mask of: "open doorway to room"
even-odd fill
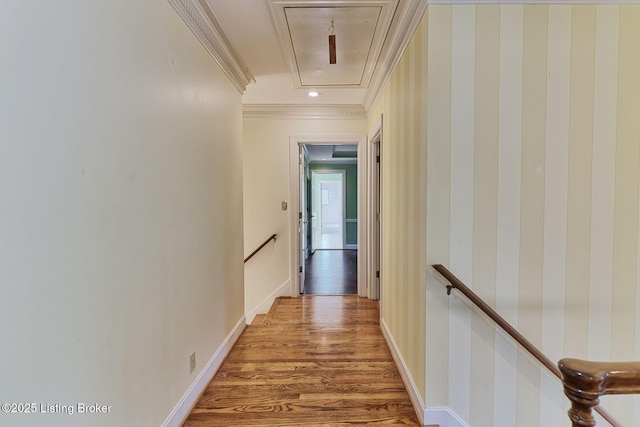
[[[305,261],[304,294],[358,294],[358,259],[357,220],[358,216],[357,201],[358,182],[357,145],[348,144],[342,145],[315,145],[309,144],[304,147],[308,157],[307,199],[306,203],[308,223],[307,232],[309,255]]]
[[[312,253],[317,250],[343,250],[345,239],[345,211],[346,197],[345,192],[346,170],[321,169],[311,168],[311,189],[308,202],[310,217],[310,226],[309,230],[310,246]]]
[[[292,257],[291,272],[291,297],[306,294],[356,294],[366,298],[369,294],[369,287],[367,246],[368,232],[367,176],[369,151],[366,136],[360,135],[290,136],[290,181],[291,253]],[[315,208],[322,208],[322,189],[324,189],[325,207],[332,204],[331,199],[342,200],[342,218],[336,222],[331,213],[324,212],[325,220],[323,225],[322,212]],[[336,185],[331,183],[341,179],[337,177],[328,178],[332,174],[341,174],[342,180],[342,195],[332,193]],[[312,175],[318,176],[314,186],[318,186],[317,201],[312,202]],[[330,243],[327,250],[322,244],[322,234]],[[318,228],[322,226],[324,233],[318,234]],[[328,284],[317,288],[314,283]],[[321,278],[320,274],[333,277]],[[327,235],[335,236],[327,239]]]

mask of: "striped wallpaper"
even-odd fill
[[[369,113],[370,127],[383,115],[383,132],[381,156],[381,215],[382,225],[381,248],[381,308],[382,316],[400,351],[418,389],[424,399],[426,336],[425,325],[426,296],[425,292],[426,222],[426,153],[427,121],[419,119],[427,116],[427,80],[424,71],[426,67],[427,31],[425,25],[420,25],[376,106]]]
[[[441,283],[427,270],[426,278],[416,270],[425,266],[413,257],[425,256],[427,264],[444,263],[553,360],[568,356],[598,360],[640,360],[640,215],[640,5],[431,5],[372,116],[384,115],[383,213],[383,314],[428,406],[448,406],[473,426],[527,427],[569,424],[560,383],[514,346],[513,342],[456,297],[448,297]],[[640,426],[640,398],[619,396],[602,401],[625,426]],[[424,328],[424,340],[417,328]]]

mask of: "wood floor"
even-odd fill
[[[313,254],[308,257],[305,263],[305,294],[341,295],[353,294],[357,294],[357,250],[316,250]]]
[[[420,425],[400,376],[379,327],[378,303],[356,296],[302,296],[298,298],[279,298],[261,324],[254,324],[247,327],[192,411],[184,426],[268,426],[329,427],[366,425],[381,426],[416,426]]]

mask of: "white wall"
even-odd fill
[[[266,238],[276,232],[279,236],[277,242],[266,247],[245,265],[245,311],[251,314],[262,302],[279,289],[286,289],[286,295],[290,295],[288,284],[291,279],[290,212],[281,210],[281,201],[290,201],[293,196],[289,192],[290,181],[289,172],[289,152],[290,136],[339,135],[367,135],[366,119],[338,119],[330,120],[294,119],[246,118],[243,123],[244,155],[244,194],[245,256],[249,254]]]
[[[111,412],[103,415],[28,414],[0,414],[0,424],[16,426],[160,426],[243,314],[241,96],[166,1],[124,1],[91,2],[65,1],[3,2],[0,6],[0,208],[0,303],[0,402],[73,405],[83,403],[112,405]],[[197,369],[190,375],[188,357],[194,349],[197,353]]]

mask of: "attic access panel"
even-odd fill
[[[373,39],[381,11],[380,7],[333,7],[331,8],[286,8],[285,13],[297,68],[302,86],[345,85],[361,85],[367,61],[371,53]],[[329,46],[328,42],[329,28],[333,22],[336,43],[336,64],[329,64]]]
[[[285,59],[288,64],[295,87],[301,88],[314,87],[368,87],[384,44],[397,4],[397,0],[364,1],[294,1],[272,0],[271,5],[272,14]],[[329,46],[328,37],[331,33],[329,29],[332,21],[336,38],[337,64],[329,64]]]

